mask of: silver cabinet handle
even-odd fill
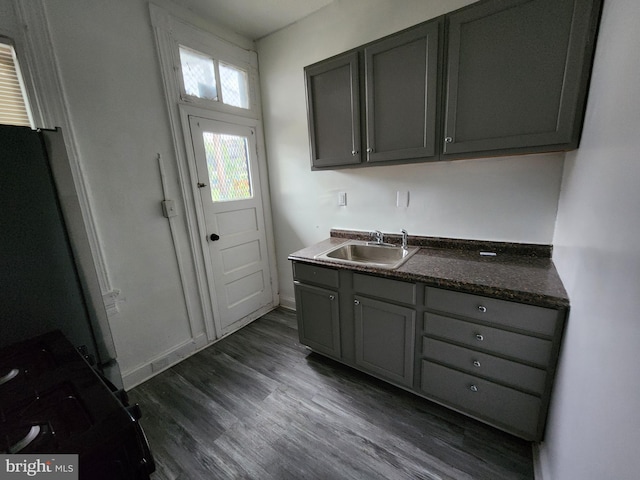
[[[469,388],[472,392],[478,392],[479,389],[478,388],[476,385],[472,384]]]
[[[355,150],[352,150],[351,154],[353,155],[351,156],[356,156],[359,152]]]
[[[368,153],[372,153],[374,152],[374,148],[373,147],[369,147],[368,149],[367,147],[367,151]]]
[[[358,300],[354,300],[354,304],[356,305],[360,305],[360,301]]]
[[[335,300],[335,295],[329,295],[329,299],[332,301]]]
[[[478,360],[474,360],[473,363],[474,366],[479,368],[481,365],[481,364]]]
[[[486,313],[487,312],[487,308],[485,306],[481,305],[480,305],[476,308],[478,308],[478,311],[482,313]]]
[[[478,341],[483,341],[484,339],[483,335],[481,334],[476,334],[475,337]]]
[[[449,136],[447,138],[446,136],[444,140],[445,142],[446,143],[451,143],[453,142],[453,138]]]

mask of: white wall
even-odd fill
[[[109,318],[122,372],[125,376],[143,364],[191,338],[190,327],[168,223],[161,213],[162,191],[156,157],[159,152],[165,157],[171,190],[179,197],[173,149],[147,2],[124,0],[105,2],[98,0],[62,0],[45,4],[55,52],[79,149],[80,159],[89,189],[99,236],[113,287],[121,291],[118,315]],[[201,318],[199,330],[205,329]]]
[[[524,156],[515,158],[485,159],[331,171],[311,172],[303,72],[305,66],[473,2],[468,0],[446,1],[402,0],[336,0],[335,2],[305,19],[259,41],[258,45],[269,168],[281,298],[283,304],[293,305],[293,281],[287,255],[327,237],[331,228],[340,228],[397,232],[405,228],[412,234],[448,237],[550,244],[552,240],[564,154]],[[395,207],[397,190],[410,191],[410,205],[407,209]],[[338,191],[346,191],[348,206],[337,207]]]
[[[628,480],[640,478],[640,470],[640,352],[640,135],[640,57],[636,49],[640,44],[640,31],[636,25],[640,15],[640,3],[636,0],[605,1],[581,146],[576,152],[567,155],[554,240],[554,259],[570,297],[571,312],[566,332],[545,442],[541,447],[541,465],[545,480]]]

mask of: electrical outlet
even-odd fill
[[[401,208],[405,208],[409,206],[409,192],[407,191],[397,191],[396,207]]]

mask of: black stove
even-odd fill
[[[147,480],[155,467],[144,433],[138,422],[140,410],[137,405],[129,406],[125,391],[118,391],[96,372],[59,331],[55,331],[0,349],[0,452],[12,454],[79,454],[79,479],[94,480]]]

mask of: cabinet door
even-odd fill
[[[339,56],[305,68],[305,77],[307,93],[307,105],[312,161],[312,167],[324,167],[357,164],[361,162],[360,105],[358,55],[357,52]]]
[[[577,147],[581,130],[597,22],[601,0],[493,0],[463,9],[448,16],[448,42],[444,146],[444,153],[454,157],[466,152],[485,155],[573,149]]]
[[[296,306],[299,338],[301,343],[308,346],[317,351],[337,358],[341,356],[340,339],[339,303],[338,292],[308,285],[296,284],[295,288]]]
[[[413,369],[415,344],[415,311],[407,308],[362,297],[355,297],[355,334],[356,364],[366,370],[401,385],[413,387]]]
[[[436,113],[438,73],[439,36],[441,20],[423,24],[418,28],[385,39],[365,48],[367,144],[367,162],[377,162],[432,157],[436,154]]]

